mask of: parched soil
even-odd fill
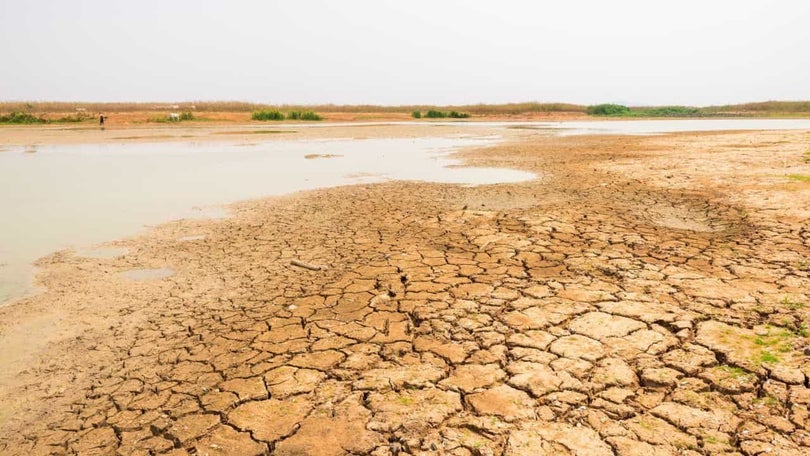
[[[26,340],[7,361],[20,369],[0,375],[0,454],[69,454],[399,455],[810,455],[810,223],[810,183],[786,179],[784,174],[810,173],[802,157],[810,139],[805,132],[686,134],[655,137],[554,137],[542,132],[514,131],[507,145],[462,154],[471,164],[508,166],[535,171],[541,177],[528,183],[474,187],[402,182],[334,188],[238,204],[233,219],[173,222],[138,238],[117,242],[131,252],[117,259],[89,259],[63,251],[42,260],[44,293],[0,311],[2,341]],[[166,267],[176,271],[172,277],[137,282],[119,275],[128,269]]]

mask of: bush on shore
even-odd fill
[[[290,120],[321,121],[322,117],[316,113],[312,111],[291,111],[287,114],[286,118]]]
[[[587,107],[587,114],[591,115],[602,116],[613,116],[630,115],[631,111],[629,107],[621,105],[615,104],[600,104]]]
[[[251,120],[270,121],[281,121],[285,119],[285,115],[281,112],[276,110],[261,110],[257,111],[254,111],[251,116]]]
[[[431,118],[469,118],[470,114],[465,112],[461,112],[455,111],[446,112],[435,110],[428,110],[424,117]]]
[[[48,121],[42,117],[38,117],[31,114],[19,111],[14,111],[6,115],[0,116],[0,123],[9,124],[32,124],[45,123]]]

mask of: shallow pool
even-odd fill
[[[489,184],[534,179],[533,174],[517,170],[455,167],[459,162],[448,157],[448,153],[463,147],[492,145],[494,138],[402,138],[396,139],[236,142],[73,145],[11,148],[0,154],[0,303],[31,289],[34,260],[51,252],[70,247],[80,248],[134,234],[144,226],[182,218],[224,215],[216,206],[240,200],[322,187],[393,180],[412,180],[466,184]]]

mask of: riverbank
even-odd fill
[[[112,243],[129,251],[116,258],[84,258],[63,251],[40,260],[43,293],[0,311],[0,354],[7,372],[0,379],[0,452],[5,454],[76,453],[275,454],[594,454],[799,454],[810,447],[810,377],[807,330],[810,320],[810,233],[807,226],[810,184],[789,175],[810,175],[804,156],[810,141],[806,132],[685,133],[660,136],[556,136],[541,130],[509,129],[501,146],[460,153],[469,165],[520,168],[542,176],[531,182],[474,187],[406,182],[338,187],[236,204],[232,219],[172,221],[141,236]],[[370,126],[341,130],[307,129],[306,137],[370,137],[417,134],[417,126]],[[154,280],[130,280],[119,273],[139,268],[170,268],[174,275]],[[469,128],[435,126],[445,134],[470,134]]]

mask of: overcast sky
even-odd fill
[[[590,1],[430,0],[305,1],[109,0],[0,0],[0,100],[126,101],[238,100],[273,103],[400,104],[455,104],[536,101],[549,102],[707,105],[776,99],[810,99],[810,1],[689,0],[669,1],[594,0]]]

